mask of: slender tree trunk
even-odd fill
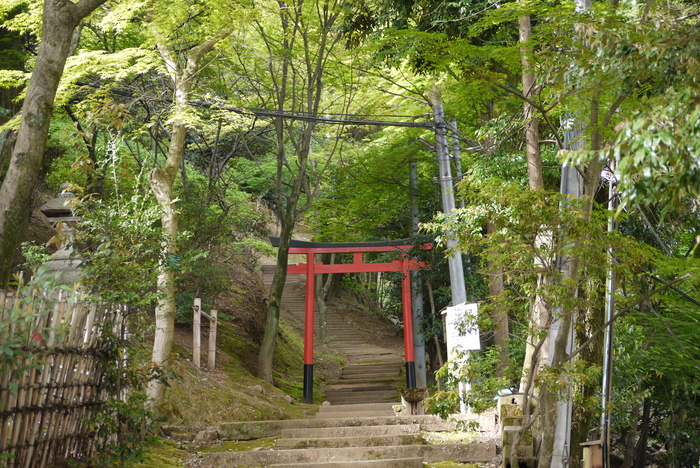
[[[526,151],[528,167],[528,176],[530,188],[534,190],[540,190],[544,188],[544,182],[542,170],[542,165],[539,140],[540,136],[538,118],[535,112],[535,108],[528,102],[523,102],[524,118]],[[532,57],[532,49],[529,43],[531,36],[531,20],[529,15],[524,15],[519,18],[519,39],[521,47],[522,83],[523,93],[526,98],[531,99],[537,94],[536,89]]]
[[[642,421],[640,425],[641,431],[636,447],[635,454],[635,458],[633,468],[644,468],[646,464],[646,456],[647,442],[651,419],[651,402],[650,398],[645,398],[643,406],[643,410]]]
[[[298,124],[288,123],[280,116],[274,122],[277,141],[276,196],[275,204],[281,225],[280,242],[277,259],[277,267],[270,292],[265,330],[258,361],[258,377],[272,383],[272,366],[280,314],[281,298],[287,273],[289,245],[297,217],[309,207],[320,182],[315,163],[309,168],[312,138],[316,127],[315,121]],[[285,52],[279,69],[273,68],[274,60],[270,61],[269,71],[274,83],[275,103],[279,111],[302,111],[314,116],[319,112],[323,88],[323,75],[331,52],[338,41],[332,30],[340,12],[332,2],[321,3],[314,13],[318,22],[311,28],[320,35],[316,50],[310,48],[310,26],[305,18],[303,0],[291,6],[280,0],[279,17],[283,35],[281,44],[273,46],[263,27],[259,25],[259,31],[268,47]],[[303,65],[297,67],[292,61],[292,53],[296,41],[304,42]],[[286,148],[289,143],[294,147],[294,161],[289,160]],[[292,181],[285,180],[288,176]]]
[[[200,60],[211,51],[218,42],[230,34],[230,30],[225,30],[188,51],[185,67],[180,66],[173,52],[163,43],[158,46],[161,56],[169,71],[174,89],[174,115],[169,148],[164,167],[153,169],[149,175],[151,188],[162,210],[161,220],[165,238],[162,247],[162,256],[157,279],[157,288],[160,296],[155,311],[155,329],[152,359],[154,364],[161,367],[167,364],[172,350],[176,307],[175,302],[175,276],[171,264],[176,252],[176,242],[178,234],[178,218],[173,191],[174,184],[182,163],[187,132],[187,123],[184,117],[188,104],[194,80],[198,72]],[[149,395],[155,403],[163,396],[164,386],[160,380],[152,380],[149,386]]]
[[[22,116],[7,174],[0,189],[0,287],[6,286],[12,273],[12,263],[20,233],[27,224],[33,191],[37,181],[42,164],[56,92],[73,42],[73,34],[80,21],[106,0],[81,0],[77,3],[65,0],[45,0],[43,7],[42,30],[42,39],[22,107]]]
[[[525,136],[529,186],[533,190],[544,190],[541,156],[539,144],[539,126],[535,110],[531,104],[523,102],[524,116]],[[530,325],[526,345],[524,365],[520,386],[523,390],[531,372],[537,373],[537,369],[530,369],[529,363],[533,362],[532,354],[540,332],[547,325],[550,314],[541,298],[537,295],[531,304],[530,315]],[[535,77],[532,58],[532,49],[529,43],[531,36],[531,20],[529,15],[523,15],[518,20],[522,71],[521,79],[524,96],[529,99],[536,95],[535,82]],[[542,351],[546,352],[548,346],[541,346]],[[539,363],[547,360],[539,358]],[[548,242],[542,239],[538,242]],[[540,282],[546,280],[541,277]]]
[[[499,348],[499,355],[500,367],[497,372],[502,373],[510,364],[508,357],[509,322],[507,313],[500,310],[495,310],[491,313],[494,326],[494,344]],[[505,290],[504,285],[502,269],[494,269],[490,264],[489,268],[488,287],[490,297],[496,297],[502,294]],[[492,223],[487,223],[487,234],[493,233],[494,227]]]
[[[320,325],[319,328],[321,343],[326,343],[328,337],[327,334],[327,306],[326,297],[333,281],[333,273],[328,273],[323,281],[323,275],[320,275],[320,280],[315,283],[316,290],[315,291],[315,301]],[[331,254],[324,254],[321,256],[323,263],[330,264],[335,264],[335,253]]]
[[[265,330],[258,357],[258,377],[262,380],[272,384],[272,368],[274,352],[279,324],[281,308],[281,300],[287,276],[287,272],[289,249],[295,218],[287,216],[284,220],[280,220],[281,225],[280,240],[277,256],[277,267],[274,274],[271,286],[268,303],[268,307],[265,324]]]
[[[637,421],[639,417],[640,410],[640,406],[636,405],[633,409],[631,415],[632,426],[625,438],[625,453],[623,459],[623,463],[621,468],[632,468],[634,459],[634,455],[636,447],[636,441],[638,430],[638,426]]]
[[[162,247],[162,257],[157,279],[157,286],[160,297],[155,310],[155,329],[152,360],[158,366],[166,365],[171,355],[174,331],[175,315],[175,279],[174,272],[170,265],[170,261],[176,253],[176,241],[178,233],[178,215],[174,205],[173,187],[177,173],[177,165],[172,164],[182,157],[187,129],[183,122],[174,123],[168,160],[164,168],[153,169],[149,176],[151,188],[162,210],[161,220],[165,238]],[[162,397],[164,389],[163,383],[158,380],[154,380],[150,383],[149,396],[156,401]]]

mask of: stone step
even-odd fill
[[[404,382],[400,377],[390,377],[371,375],[361,376],[358,378],[347,378],[341,377],[340,380],[329,381],[324,384],[328,387],[334,387],[336,388],[348,385],[362,385],[369,384],[391,386],[395,388],[397,382]]]
[[[394,383],[399,380],[379,380],[383,378],[378,376],[376,380],[367,380],[363,382],[353,381],[342,381],[330,382],[326,384],[328,390],[332,390],[336,391],[341,390],[347,390],[356,389],[360,391],[381,390],[396,390]]]
[[[358,373],[375,372],[379,371],[383,372],[388,371],[399,371],[401,367],[400,363],[393,361],[385,361],[383,362],[366,363],[358,364],[351,364],[343,368],[343,371],[349,374],[352,373]]]
[[[476,415],[454,415],[450,420],[446,421],[435,415],[412,415],[406,414],[399,416],[391,414],[380,414],[390,411],[373,409],[365,411],[340,411],[341,408],[345,408],[364,405],[329,405],[338,407],[339,411],[330,412],[318,412],[315,418],[298,420],[254,421],[225,423],[213,428],[218,431],[222,440],[247,440],[268,437],[280,437],[283,429],[290,429],[368,426],[399,425],[419,424],[422,431],[439,432],[456,430],[458,422],[476,423],[481,431],[495,431],[497,427],[495,413],[487,413]],[[401,404],[397,401],[393,403],[381,403],[390,407]]]
[[[283,429],[291,429],[369,426],[402,425],[419,424],[422,431],[436,432],[445,431],[455,431],[458,421],[477,423],[481,431],[495,431],[497,427],[495,412],[476,415],[456,415],[448,421],[443,420],[436,415],[377,415],[385,410],[373,408],[366,411],[353,411],[352,408],[366,406],[364,405],[325,405],[323,411],[318,413],[315,418],[294,420],[247,421],[224,423],[212,428],[218,432],[222,440],[248,440],[269,437],[280,437]],[[390,407],[400,404],[398,401],[394,403],[382,403]]]
[[[358,404],[368,399],[359,394],[349,396],[343,395],[332,397],[326,401],[328,401],[334,404]],[[385,395],[387,396],[373,397],[373,401],[380,402],[387,402],[385,403],[395,402],[398,404],[396,395]],[[348,414],[347,417],[352,417],[352,414]]]
[[[358,468],[423,468],[423,463],[421,458],[407,458],[403,459],[375,460],[348,461],[336,462],[308,463],[276,464],[268,466],[270,468],[342,468],[346,467],[351,468],[357,467]]]
[[[496,445],[492,443],[478,443],[470,444],[410,445],[364,447],[314,448],[300,450],[291,449],[275,450],[263,450],[247,452],[209,452],[200,454],[201,467],[214,467],[223,468],[243,466],[270,466],[275,464],[344,462],[386,459],[419,458],[428,463],[449,460],[465,463],[470,462],[484,462],[491,461],[496,455]]]
[[[379,412],[375,411],[364,411],[356,412],[358,411],[348,412],[340,412],[332,414],[328,413],[317,413],[316,416],[317,419],[333,419],[340,418],[344,419],[359,418],[367,418],[369,419],[377,417],[395,417],[393,409],[389,412],[388,410]],[[400,405],[400,402],[397,401],[392,403],[395,404]]]
[[[375,381],[381,379],[394,382],[404,380],[399,372],[395,372],[387,373],[382,372],[382,373],[363,373],[344,375],[341,374],[336,380],[338,381],[351,382],[355,381],[360,382],[363,380],[371,380]]]
[[[363,401],[373,401],[372,397],[382,398],[389,396],[394,396],[395,399],[398,398],[399,393],[396,388],[380,388],[370,387],[366,388],[360,387],[351,387],[349,388],[343,388],[337,389],[331,388],[326,390],[326,397],[332,404],[331,397],[335,397],[355,395],[360,395],[364,398],[368,398]]]
[[[387,393],[384,395],[376,395],[370,398],[361,394],[362,393],[346,394],[332,395],[326,400],[333,404],[342,404],[346,405],[353,404],[359,404],[371,398],[371,401],[388,403],[397,402],[399,396],[395,393]]]
[[[366,447],[387,446],[410,445],[421,444],[425,443],[420,434],[402,434],[400,435],[371,436],[333,437],[325,438],[315,437],[310,439],[304,438],[282,438],[277,440],[276,445],[278,449],[299,449],[322,448]]]
[[[344,419],[359,418],[364,418],[387,417],[395,417],[393,409],[390,412],[387,410],[379,412],[375,411],[347,412],[340,412],[332,414],[328,413],[317,413],[316,418],[319,419],[333,419],[340,418]],[[393,404],[398,404],[399,406],[400,402],[393,402]]]
[[[401,459],[373,460],[347,461],[335,462],[304,463],[276,464],[270,465],[269,468],[423,468],[423,463],[422,458],[403,458]]]
[[[330,405],[324,404],[319,407],[319,413],[334,413],[341,412],[364,411],[381,411],[385,410],[392,411],[392,403],[362,403],[364,404],[350,405]]]
[[[324,428],[283,429],[281,434],[282,438],[299,439],[322,438],[362,437],[360,436],[369,437],[389,436],[404,435],[414,435],[420,433],[420,424],[401,424],[399,425],[361,426],[347,426]]]

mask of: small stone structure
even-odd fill
[[[41,211],[57,228],[60,224],[62,240],[58,249],[46,263],[46,267],[49,272],[59,273],[58,278],[59,283],[71,285],[80,282],[82,275],[81,266],[83,261],[79,253],[74,250],[74,236],[76,224],[81,218],[74,215],[71,204],[76,195],[68,190],[70,184],[64,183],[58,196],[48,201],[40,207]]]
[[[502,439],[502,467],[507,468],[511,467],[511,451],[513,444],[513,440],[516,435],[522,428],[523,414],[523,401],[524,395],[519,393],[512,393],[506,395],[498,396],[498,402],[497,409],[499,417],[499,429]],[[518,445],[517,453],[519,466],[535,467],[534,450],[532,436],[527,431],[522,437]]]

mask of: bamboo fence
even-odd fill
[[[102,324],[111,323],[118,317],[118,310],[111,310],[80,299],[76,294],[62,293],[57,296],[46,290],[31,288],[20,294],[0,290],[0,356],[0,363],[0,468],[41,468],[53,466],[64,459],[89,457],[100,445],[90,425],[91,418],[107,395],[102,383],[99,354]]]

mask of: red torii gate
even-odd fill
[[[413,335],[410,275],[409,271],[425,267],[425,263],[407,257],[407,252],[415,246],[407,240],[379,242],[341,243],[321,243],[291,240],[289,254],[307,254],[307,264],[288,265],[287,274],[306,274],[305,328],[304,333],[304,400],[311,404],[313,396],[313,373],[315,274],[334,273],[383,272],[401,271],[403,275],[402,282],[402,309],[404,325],[404,337],[406,376],[407,388],[415,388],[416,382]],[[315,254],[326,253],[353,253],[354,260],[352,264],[327,264],[315,262]],[[397,251],[401,251],[401,259],[386,263],[364,263],[363,253]],[[279,247],[279,237],[270,237],[271,244],[275,247]],[[421,249],[432,249],[432,243],[425,243]]]

